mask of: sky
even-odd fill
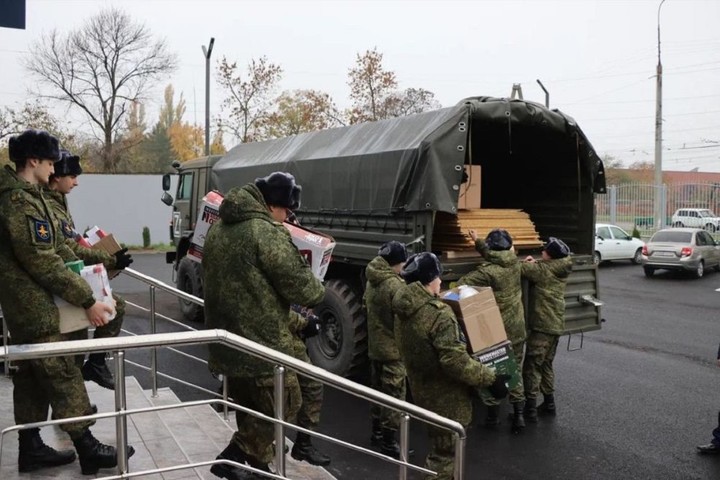
[[[242,65],[263,55],[284,69],[281,90],[316,89],[329,93],[340,108],[350,106],[347,74],[357,55],[375,47],[384,55],[383,67],[396,73],[400,88],[416,87],[431,90],[442,105],[448,107],[469,96],[510,97],[513,83],[520,83],[525,99],[544,103],[546,97],[535,80],[540,79],[550,93],[550,105],[576,119],[600,156],[611,155],[629,165],[635,162],[654,162],[656,90],[655,72],[658,59],[658,0],[477,0],[473,1],[397,0],[334,1],[156,0],[27,0],[27,30],[0,29],[0,106],[15,106],[27,99],[27,87],[33,80],[20,64],[44,31],[77,29],[88,17],[110,6],[119,7],[167,42],[180,61],[176,72],[159,84],[147,108],[149,121],[155,119],[165,84],[171,83],[188,101],[185,120],[204,125],[205,62],[201,48],[214,36],[211,79],[211,116],[218,115],[223,94],[214,82],[216,65],[223,56]],[[720,171],[720,0],[666,0],[660,9],[661,53],[663,68],[663,170]]]

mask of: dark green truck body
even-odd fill
[[[481,164],[482,208],[520,208],[529,214],[541,238],[560,237],[573,249],[575,265],[566,292],[566,334],[600,329],[600,306],[592,301],[598,297],[597,269],[592,262],[595,216],[593,195],[605,193],[604,167],[582,131],[570,117],[533,102],[473,96],[455,106],[411,116],[332,129],[268,141],[238,145],[222,157],[208,157],[187,162],[177,169],[181,177],[175,199],[173,232],[178,254],[169,256],[178,271],[178,287],[202,296],[200,265],[182,261],[197,212],[198,202],[209,189],[224,192],[274,171],[289,171],[303,187],[301,209],[296,213],[302,225],[333,236],[337,243],[325,281],[331,294],[315,312],[327,321],[325,331],[307,345],[315,364],[345,375],[364,362],[367,348],[365,321],[361,306],[365,265],[376,256],[379,245],[392,239],[408,243],[414,251],[444,252],[433,248],[434,220],[438,212],[456,214],[464,167]],[[449,259],[442,255],[445,282],[456,280],[476,266],[480,257]],[[201,314],[187,305],[188,317]]]

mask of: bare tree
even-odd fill
[[[431,110],[437,109],[441,107],[440,103],[435,98],[434,93],[421,88],[408,88],[403,91],[393,93],[390,97],[388,103],[388,110],[387,112],[389,117],[398,117],[420,113]]]
[[[243,76],[239,71],[237,62],[230,63],[224,56],[218,66],[219,84],[228,93],[222,104],[223,115],[218,120],[219,127],[230,131],[243,143],[261,140],[265,138],[262,129],[263,123],[270,113],[272,106],[273,95],[277,88],[282,75],[282,68],[278,65],[272,63],[265,57],[251,60],[247,68],[247,73]]]
[[[164,40],[154,40],[148,28],[136,22],[125,12],[111,8],[92,17],[78,29],[65,34],[54,31],[44,35],[33,47],[25,63],[26,68],[39,80],[41,85],[48,86],[50,91],[42,96],[58,100],[81,110],[87,118],[96,136],[103,146],[101,154],[104,171],[115,172],[118,156],[113,148],[115,138],[123,125],[122,120],[134,102],[141,100],[156,81],[175,70],[177,61],[175,55],[169,52]]]
[[[18,134],[29,128],[33,128],[47,131],[57,136],[63,136],[58,119],[48,111],[48,109],[38,101],[27,102],[18,108],[8,107],[4,107],[0,108],[0,141],[2,141],[7,137]]]

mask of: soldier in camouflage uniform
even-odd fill
[[[537,261],[530,255],[522,264],[522,275],[534,285],[534,303],[530,306],[529,317],[530,333],[528,337],[526,357],[523,367],[523,376],[525,388],[526,404],[525,414],[528,421],[537,422],[538,409],[537,398],[541,391],[544,397],[544,403],[538,408],[545,413],[555,415],[554,390],[554,378],[553,363],[560,335],[564,333],[565,323],[564,319],[565,307],[564,295],[567,279],[572,269],[572,261],[569,248],[563,241],[551,236],[542,253],[542,259]]]
[[[83,261],[87,265],[102,263],[108,271],[123,269],[130,265],[133,261],[126,247],[112,255],[102,250],[88,248],[79,244],[76,239],[79,235],[75,229],[75,225],[69,210],[66,196],[77,184],[77,178],[82,172],[78,156],[73,155],[66,150],[60,149],[60,160],[55,165],[55,172],[50,178],[49,186],[44,193],[48,201],[50,208],[56,219],[55,230],[60,233],[77,258]],[[102,387],[114,390],[115,384],[112,374],[106,364],[104,352],[90,354],[87,362],[84,361],[85,355],[79,355],[78,359],[84,379],[88,381],[93,381]],[[116,316],[112,321],[95,329],[93,338],[110,338],[117,337],[121,331],[125,309],[125,301],[120,297],[113,294],[116,305]],[[88,339],[87,330],[83,329],[66,334],[69,340],[79,340]]]
[[[712,433],[712,440],[707,444],[699,445],[695,448],[699,454],[710,455],[716,455],[720,454],[720,411],[718,414],[718,421],[717,426],[713,429]],[[720,368],[720,348],[719,346],[717,356],[717,364]]]
[[[405,285],[399,274],[407,258],[406,246],[396,241],[391,241],[381,246],[377,256],[366,267],[367,280],[364,297],[364,301],[367,312],[368,342],[368,355],[371,362],[371,387],[400,400],[406,400],[406,372],[395,341],[394,330],[394,314],[392,308],[392,301],[397,291]],[[399,446],[395,436],[399,426],[399,415],[397,411],[372,404],[371,411],[372,428],[371,443],[379,446],[382,453],[399,458]]]
[[[254,183],[230,190],[219,208],[219,220],[210,228],[205,241],[202,264],[204,269],[205,317],[207,327],[224,329],[289,355],[294,355],[293,342],[289,327],[291,303],[311,307],[322,301],[325,289],[292,243],[290,232],[281,224],[291,211],[299,207],[300,188],[291,174],[275,172],[266,177],[256,179]],[[229,395],[238,403],[270,416],[274,416],[273,379],[274,368],[272,364],[223,345],[210,345],[209,368],[228,377]],[[237,429],[229,445],[218,457],[244,463],[266,471],[273,455],[274,424],[238,411],[236,415]],[[292,419],[297,413],[302,400],[296,374],[288,371],[285,377],[285,416]],[[217,476],[228,479],[245,478],[242,469],[219,464],[210,469]]]
[[[45,132],[29,130],[9,139],[9,155],[16,169],[6,166],[0,173],[0,286],[0,301],[13,344],[31,344],[61,341],[65,339],[59,332],[59,312],[52,295],[56,295],[72,304],[84,308],[89,322],[97,327],[107,323],[107,315],[112,313],[112,307],[95,300],[88,284],[64,266],[64,260],[74,258],[60,233],[55,230],[51,211],[41,189],[54,171],[53,165],[59,158],[58,140]],[[55,418],[69,418],[89,414],[90,406],[81,373],[71,356],[18,361],[18,371],[13,377],[15,423],[22,424],[47,420],[50,405]],[[95,422],[86,420],[60,426],[72,439],[78,454],[83,474],[94,474],[101,468],[114,468],[117,463],[115,448],[99,443],[88,429]],[[18,469],[22,472],[69,463],[76,459],[73,451],[58,452],[44,444],[37,428],[19,431]]]
[[[406,283],[396,294],[393,301],[393,310],[396,314],[396,338],[401,358],[406,368],[413,399],[420,406],[468,426],[472,417],[471,387],[488,387],[495,398],[503,398],[507,393],[507,375],[495,375],[493,371],[468,355],[466,344],[461,340],[457,320],[450,307],[439,299],[441,266],[435,254],[425,252],[409,258],[401,274]],[[428,431],[431,442],[431,448],[425,463],[426,468],[438,472],[438,477],[428,475],[427,479],[452,480],[454,473],[454,435],[446,430],[429,426]]]
[[[474,230],[469,233],[475,242],[476,248],[483,256],[486,262],[480,265],[472,272],[460,278],[457,285],[464,285],[492,287],[494,295],[502,317],[504,326],[518,365],[522,365],[526,333],[521,284],[521,264],[512,245],[512,238],[506,230],[496,229],[489,233],[484,241],[478,239]],[[510,390],[509,400],[513,407],[512,432],[519,433],[525,426],[523,413],[525,397],[521,380],[516,387]],[[481,395],[487,409],[486,426],[493,427],[499,424],[499,401],[485,393]]]
[[[297,375],[302,402],[297,415],[297,425],[304,428],[315,431],[319,425],[323,396],[323,383],[303,375]],[[291,309],[289,324],[293,346],[293,356],[307,363],[311,363],[305,343],[307,339],[317,335],[320,330],[320,319],[312,314],[307,319]],[[310,435],[302,432],[298,432],[290,455],[297,460],[306,461],[311,464],[321,466],[326,466],[330,464],[330,457],[317,450],[312,444]]]

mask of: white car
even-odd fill
[[[596,224],[595,233],[596,231],[594,252],[593,259],[594,263],[598,264],[604,261],[617,260],[629,260],[634,264],[640,264],[642,260],[642,250],[646,243],[641,240],[634,238],[621,228],[617,226],[609,224]]]

